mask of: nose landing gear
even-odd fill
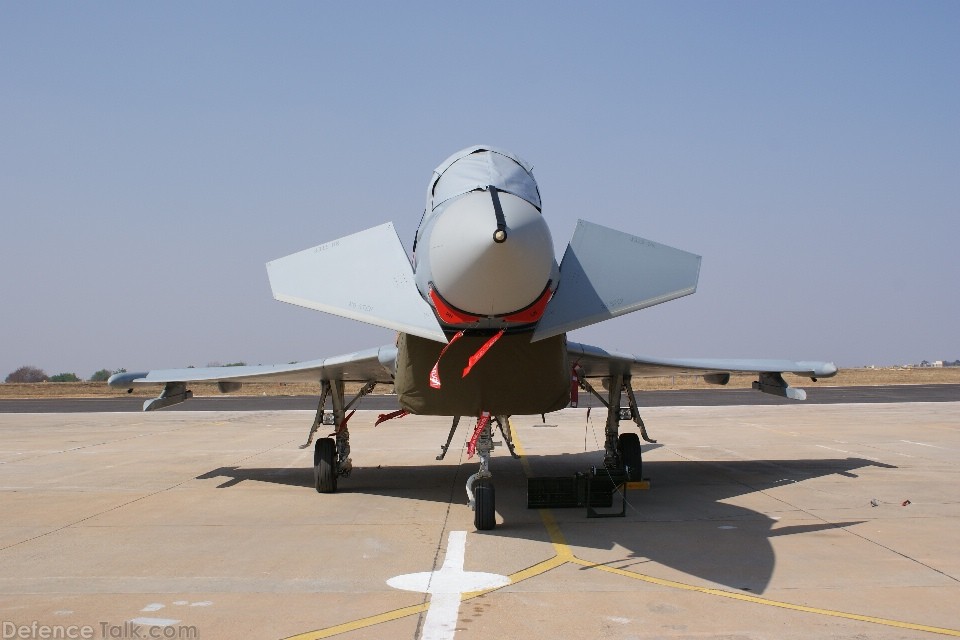
[[[479,419],[473,436],[468,444],[468,452],[474,449],[480,460],[480,469],[467,479],[466,487],[469,503],[474,512],[474,523],[477,530],[492,530],[496,527],[495,493],[490,466],[490,455],[495,447],[502,443],[493,442],[493,425],[497,424],[512,456],[518,458],[513,445],[511,432],[507,416],[494,416],[484,413]]]

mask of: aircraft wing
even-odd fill
[[[166,384],[164,391],[161,397],[144,402],[144,411],[154,410],[184,401],[191,396],[185,387],[188,382],[217,382],[222,392],[236,391],[245,382],[318,382],[326,380],[338,380],[350,382],[374,382],[392,383],[395,371],[397,350],[395,346],[389,345],[344,355],[294,364],[173,369],[114,374],[109,380],[109,385],[115,388],[130,388],[141,385]]]
[[[757,373],[759,378],[752,386],[759,391],[797,400],[804,400],[807,394],[801,389],[791,388],[782,378],[783,372],[811,378],[813,380],[834,376],[839,369],[832,363],[817,361],[799,361],[764,359],[676,359],[658,358],[613,352],[594,346],[569,341],[567,347],[571,363],[579,369],[584,378],[601,378],[613,375],[628,375],[638,377],[655,377],[681,374],[702,375],[708,383],[723,385],[727,383],[731,373]]]

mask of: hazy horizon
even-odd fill
[[[391,332],[273,301],[264,266],[267,261],[392,220],[409,250],[431,170],[452,152],[472,144],[493,144],[515,152],[533,165],[559,260],[579,217],[704,256],[697,294],[572,333],[570,339],[624,352],[670,357],[762,357],[833,361],[842,367],[959,359],[956,243],[960,235],[960,4],[953,2],[636,2],[590,6],[560,3],[492,3],[483,8],[447,3],[48,3],[0,3],[0,274],[4,336],[0,353],[0,379],[24,364],[87,378],[100,368],[142,370],[240,361],[265,364],[316,359],[393,342]]]

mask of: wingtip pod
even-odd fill
[[[817,361],[801,361],[796,363],[797,369],[790,372],[798,376],[809,377],[812,381],[816,381],[821,378],[829,378],[834,376],[838,373],[839,369],[833,362]]]
[[[821,366],[817,369],[817,374],[813,377],[832,377],[836,375],[839,371],[838,367],[832,362],[826,363],[817,363]]]
[[[126,372],[121,373],[115,373],[108,378],[107,383],[110,387],[117,388],[130,388],[135,381],[144,378],[149,374],[146,372],[134,372],[130,373]]]

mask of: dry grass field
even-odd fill
[[[925,368],[843,369],[835,377],[811,383],[808,379],[786,375],[787,381],[796,386],[866,386],[912,384],[960,384],[960,367],[954,368]],[[127,395],[125,390],[112,389],[104,383],[48,383],[0,384],[0,399],[109,397]],[[302,383],[292,384],[257,384],[247,384],[233,395],[256,396],[287,396],[318,395],[319,384]],[[700,376],[679,375],[671,377],[635,378],[633,387],[637,390],[658,390],[716,388],[705,383]],[[190,386],[196,396],[211,396],[219,394],[216,384],[197,383]],[[740,375],[731,378],[727,388],[749,388],[756,376]],[[153,397],[159,394],[159,384],[135,389],[132,395],[139,397]],[[347,384],[347,393],[355,393],[361,384]],[[384,385],[377,388],[376,392],[387,393],[392,391],[391,387]]]

